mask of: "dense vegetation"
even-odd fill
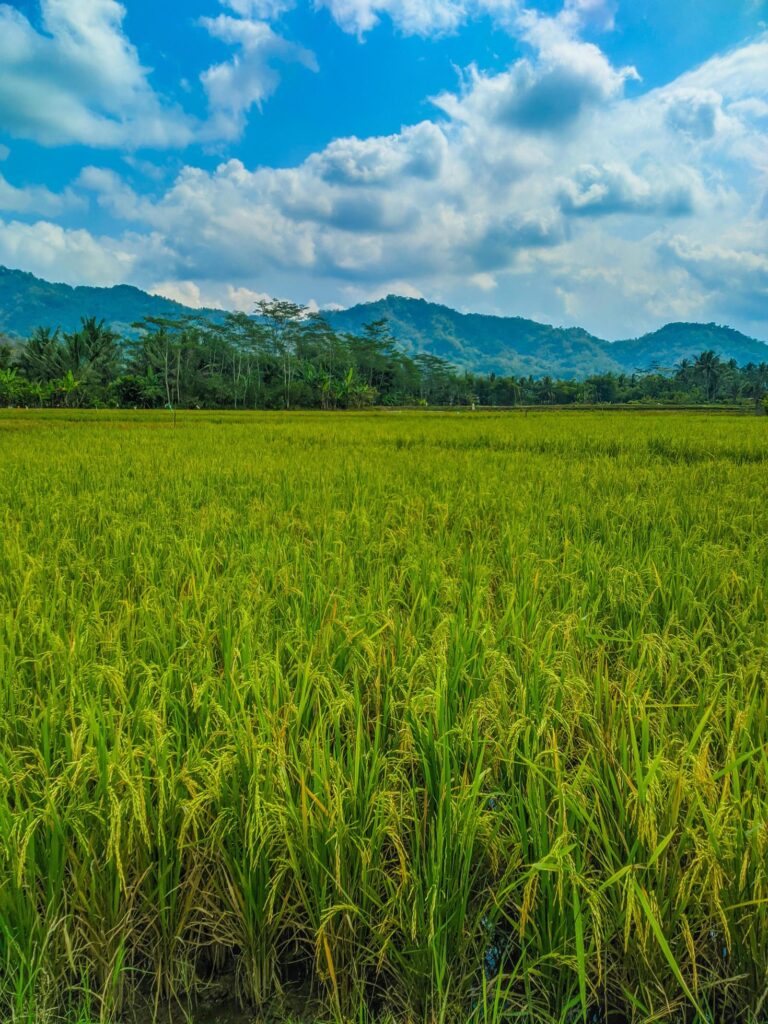
[[[221,311],[210,310],[196,311],[164,296],[150,294],[135,287],[124,285],[109,287],[72,286],[47,281],[27,272],[0,266],[0,333],[17,339],[28,337],[39,324],[59,325],[62,331],[73,332],[77,330],[86,311],[122,334],[132,334],[131,324],[147,316],[178,318],[197,312],[204,312],[215,318]]]
[[[445,306],[425,301],[391,295],[381,300],[326,314],[335,329],[355,333],[368,321],[386,319],[392,335],[411,354],[422,352],[444,358],[462,370],[501,376],[549,376],[569,380],[582,380],[590,376],[608,373],[629,375],[657,367],[669,374],[682,359],[691,359],[703,351],[712,350],[725,362],[735,360],[738,365],[768,361],[768,349],[765,344],[728,327],[710,323],[672,323],[639,338],[617,341],[603,340],[578,327],[559,328],[520,317],[504,317],[460,312]]]
[[[390,295],[385,298],[346,309],[324,311],[324,316],[335,333],[361,336],[365,324],[385,319],[397,346],[412,357],[419,354],[435,356],[464,371],[485,375],[583,380],[600,374],[629,375],[657,368],[668,375],[683,359],[691,360],[703,351],[714,351],[724,363],[733,360],[740,366],[768,362],[767,345],[722,324],[672,323],[642,337],[620,341],[603,340],[578,327],[560,328],[521,317],[464,313],[426,300]],[[147,318],[179,319],[193,315],[208,323],[221,324],[226,314],[221,309],[194,310],[166,298],[123,285],[108,288],[76,287],[44,281],[30,274],[0,267],[0,342],[4,334],[17,340],[29,337],[40,324],[60,327],[63,333],[77,333],[84,312],[102,321],[123,337],[136,337],[135,323]]]
[[[39,328],[23,346],[0,345],[0,406],[232,408],[363,408],[374,405],[467,405],[498,406],[589,403],[745,403],[760,412],[768,384],[768,364],[725,362],[711,349],[691,360],[683,359],[672,372],[604,373],[580,381],[461,372],[442,358],[423,353],[408,356],[394,340],[385,320],[364,324],[359,334],[337,333],[324,318],[290,302],[261,302],[257,317],[228,313],[222,321],[153,319],[144,321],[135,337],[123,338],[95,318],[84,319],[79,330],[65,333]]]
[[[696,414],[548,413],[181,414],[0,412],[0,1020],[109,1020],[133,1006],[143,1024],[222,980],[264,1018],[385,1020],[444,1023],[765,1022],[768,975],[768,451],[765,419]]]

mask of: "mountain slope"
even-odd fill
[[[221,312],[213,310],[194,310],[161,296],[151,295],[133,286],[121,285],[108,288],[83,286],[73,287],[65,284],[48,282],[28,273],[0,266],[0,333],[19,338],[27,337],[37,326],[61,327],[65,332],[79,328],[81,316],[94,316],[105,321],[120,331],[125,331],[134,322],[148,316],[165,317],[170,318],[194,314],[221,316]]]
[[[738,364],[768,362],[768,344],[749,337],[729,327],[713,324],[671,323],[656,331],[635,339],[613,342],[610,347],[611,352],[628,373],[637,368],[644,370],[657,365],[661,370],[672,369],[682,358],[692,359],[703,351],[712,349],[724,360],[735,359]]]
[[[710,348],[724,359],[735,359],[740,366],[750,362],[768,362],[768,346],[733,329],[712,324],[673,323],[639,338],[608,343],[579,328],[558,328],[522,318],[460,313],[443,305],[391,295],[384,299],[324,314],[337,331],[359,332],[365,323],[385,318],[397,342],[410,354],[429,353],[445,358],[460,368],[485,373],[581,378],[600,372],[630,373],[655,367],[670,369],[683,358],[691,358]],[[0,267],[0,334],[23,339],[38,325],[75,330],[85,314],[98,317],[122,332],[130,331],[130,324],[147,316],[172,317],[199,315],[220,320],[223,310],[192,309],[172,300],[123,285],[110,288],[76,287],[50,283],[24,272]]]
[[[391,295],[384,299],[327,314],[327,318],[337,330],[354,332],[371,320],[387,319],[391,333],[409,353],[429,353],[447,359],[458,366],[478,372],[540,376],[548,374],[561,377],[581,377],[595,372],[620,371],[621,367],[613,358],[610,344],[579,328],[556,328],[519,317],[500,317],[477,314],[462,314],[446,306]]]

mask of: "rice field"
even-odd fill
[[[178,414],[0,412],[0,1020],[12,1022],[202,1020],[212,999],[233,999],[250,1019],[444,1024],[682,1022],[765,1022],[768,1012],[768,422],[758,418],[700,414],[542,413]]]

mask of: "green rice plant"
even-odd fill
[[[179,413],[175,427],[160,413],[0,411],[0,1019],[18,1022],[195,1019],[214,996],[232,995],[248,1017],[445,1024],[680,1022],[758,1024],[768,1019],[768,446],[763,419],[698,413]]]

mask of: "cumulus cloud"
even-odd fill
[[[569,214],[596,216],[620,213],[641,214],[659,214],[670,218],[692,214],[699,198],[703,201],[705,190],[695,170],[682,168],[660,168],[655,165],[638,173],[623,162],[599,165],[587,164],[577,168],[572,178],[563,180],[560,192],[561,208]]]
[[[164,244],[161,239],[144,234],[140,237],[98,238],[84,229],[66,229],[50,221],[40,220],[30,224],[16,220],[4,221],[0,218],[0,265],[21,267],[45,278],[72,284],[110,285],[133,278],[142,272],[142,260],[163,259]]]
[[[378,24],[382,15],[386,15],[404,34],[412,35],[455,31],[478,5],[470,0],[315,0],[315,7],[326,8],[337,23],[343,30],[360,36],[368,32]]]
[[[83,206],[83,200],[69,188],[59,195],[42,186],[29,186],[20,188],[13,185],[0,173],[0,211],[7,213],[26,214],[30,213],[39,216],[57,216],[68,210],[76,209]]]
[[[224,309],[242,312],[252,312],[259,301],[268,301],[273,297],[267,293],[245,288],[206,282],[202,284],[189,280],[170,280],[157,282],[150,285],[147,290],[152,294],[164,296],[189,307],[200,309],[205,308]]]
[[[191,143],[233,139],[243,132],[248,111],[272,94],[280,81],[275,63],[297,62],[316,70],[315,57],[306,49],[283,38],[264,20],[277,17],[291,5],[280,0],[228,0],[224,5],[231,13],[199,19],[211,36],[236,50],[231,59],[207,68],[200,76],[209,101],[211,118],[204,122],[190,116],[177,104],[156,93],[150,81],[150,69],[143,66],[136,49],[124,32],[125,7],[116,0],[40,0],[41,32],[16,8],[0,2],[0,122],[10,135],[50,146],[77,143],[97,148],[183,148]]]
[[[242,133],[247,112],[273,93],[280,81],[279,74],[274,66],[275,62],[297,62],[312,70],[317,70],[317,61],[310,51],[281,37],[264,21],[220,15],[214,18],[206,17],[200,19],[200,24],[215,38],[237,48],[237,52],[229,61],[210,67],[200,77],[207,94],[212,117],[203,133],[214,138],[236,138]],[[239,8],[254,6],[240,3]]]
[[[578,38],[578,29],[584,17],[606,9],[598,0],[571,0],[556,17],[545,17],[533,10],[525,9],[515,13],[513,24],[516,33],[536,50],[536,59],[520,59],[503,73],[486,76],[471,66],[465,80],[463,95],[443,94],[434,101],[454,120],[470,122],[484,121],[532,133],[560,131],[573,124],[588,110],[604,106],[622,95],[625,81],[640,78],[635,68],[630,66],[616,68],[599,48]]]
[[[604,336],[639,333],[667,319],[710,319],[730,309],[743,328],[768,326],[764,254],[768,249],[764,210],[768,164],[765,129],[768,110],[768,38],[762,37],[659,88],[628,97],[624,86],[635,70],[615,66],[599,48],[577,35],[585,25],[609,27],[611,6],[587,0],[571,0],[553,18],[514,10],[510,14],[531,50],[497,75],[470,68],[455,91],[436,97],[434,118],[376,138],[339,138],[292,168],[251,168],[233,158],[210,170],[187,166],[153,196],[139,195],[113,170],[89,166],[75,186],[118,225],[111,239],[66,233],[50,238],[50,265],[77,265],[86,280],[127,279],[197,303],[242,304],[260,292],[344,303],[397,290],[460,304],[492,303],[495,310],[585,325]],[[240,20],[226,13],[213,20],[243,61],[272,35],[246,26],[252,7],[243,3]],[[46,226],[14,226],[18,258],[0,257],[40,272]],[[217,108],[236,120],[247,107],[226,103],[224,87]],[[258,102],[253,88],[242,101]]]
[[[508,72],[485,76],[474,67],[470,68],[463,95],[441,94],[434,102],[454,120],[469,122],[484,121],[533,133],[559,131],[575,122],[584,111],[601,105],[621,94],[624,81],[632,73],[630,69],[615,70],[596,46],[568,40],[546,51],[536,63],[527,59],[519,60]]]
[[[745,187],[745,163],[724,163],[718,139],[698,136],[669,125],[669,111],[676,100],[718,92],[725,113],[717,128],[759,145],[755,106],[734,111],[731,96],[707,85],[705,67],[699,70],[697,83],[678,82],[631,100],[623,96],[624,73],[577,39],[565,46],[561,25],[541,30],[538,54],[495,76],[471,72],[458,93],[437,99],[442,121],[417,124],[388,137],[338,139],[294,168],[250,170],[238,161],[228,161],[211,173],[187,169],[147,213],[145,222],[164,237],[173,237],[183,279],[211,278],[213,266],[223,282],[258,281],[277,293],[277,280],[294,280],[293,290],[314,288],[326,302],[373,294],[400,280],[421,293],[474,303],[486,291],[522,315],[547,310],[551,320],[579,319],[604,334],[617,331],[629,315],[641,330],[665,318],[711,314],[710,283],[689,250],[668,250],[664,273],[658,273],[659,256],[670,236],[684,225],[692,244],[704,244],[697,236],[749,218],[765,193]],[[550,75],[558,73],[584,83],[583,102],[559,120],[501,115]],[[742,276],[743,310],[758,281],[749,263],[730,262],[729,280]],[[749,95],[738,99],[759,102],[768,92],[768,60]]]
[[[270,20],[275,19],[293,7],[293,0],[220,0],[220,4],[244,18]]]
[[[611,31],[615,26],[615,16],[617,4],[617,0],[566,0],[562,10],[554,19],[550,19],[554,24],[563,28],[569,33],[575,34],[588,27],[595,28],[602,31]]]
[[[123,221],[143,221],[151,212],[152,207],[150,202],[143,199],[113,170],[87,165],[80,173],[75,184],[81,190],[92,194],[96,200],[98,205],[109,212],[117,219]]]
[[[162,101],[154,92],[135,49],[122,30],[125,8],[114,0],[41,0],[42,32],[38,32],[17,8],[0,3],[0,121],[9,134],[48,145],[79,143],[97,147],[184,146],[191,140],[195,126],[179,107]]]
[[[684,268],[690,277],[699,283],[710,296],[715,299],[719,308],[735,316],[766,320],[766,296],[768,292],[768,257],[765,246],[768,236],[768,232],[762,231],[762,245],[759,251],[743,242],[738,248],[730,246],[727,234],[723,241],[704,243],[678,234],[660,245],[662,253],[672,265]]]
[[[314,0],[315,7],[327,9],[339,26],[345,31],[361,37],[379,25],[383,17],[388,19],[404,35],[435,35],[452,33],[469,20],[486,14],[502,25],[518,28],[522,18],[533,20],[539,16],[527,11],[522,0]],[[555,23],[563,33],[573,34],[588,26],[601,30],[612,29],[616,3],[612,0],[566,0],[563,9],[556,18],[542,19]],[[234,0],[245,4],[249,0]]]
[[[689,135],[695,139],[711,139],[717,133],[718,123],[722,117],[722,97],[714,90],[682,88],[670,95],[666,111],[665,120],[669,127]]]
[[[415,126],[404,128],[400,134],[362,140],[354,137],[335,140],[318,155],[310,157],[308,165],[322,180],[332,185],[349,186],[387,186],[401,178],[418,178],[431,181],[438,177],[447,154],[447,140],[439,127],[430,122],[423,122]]]

